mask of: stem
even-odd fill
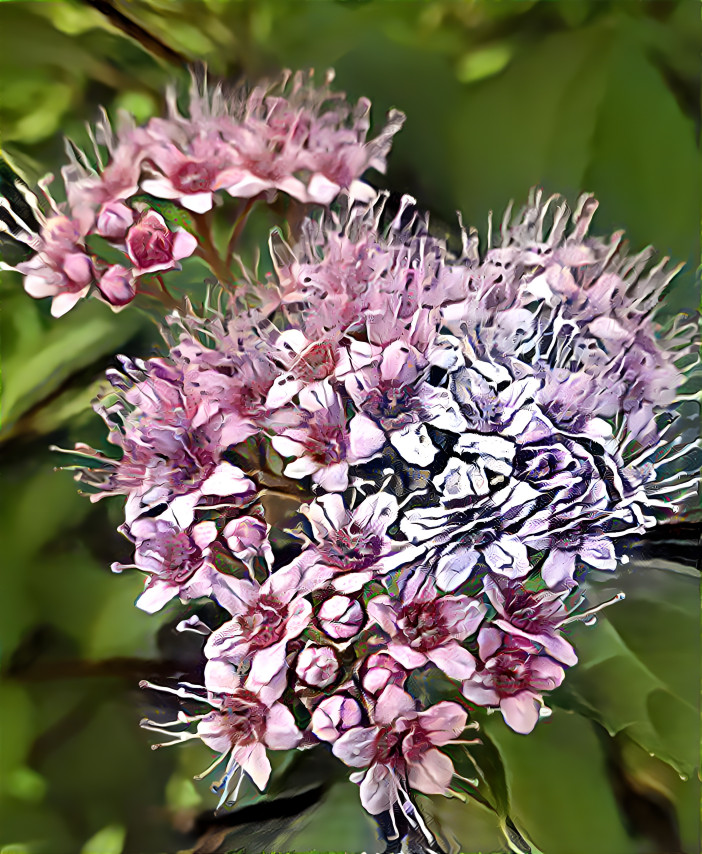
[[[192,217],[197,227],[197,237],[199,245],[198,255],[206,261],[223,286],[232,293],[233,279],[226,260],[221,258],[214,244],[211,233],[210,220],[207,214],[193,213]]]
[[[246,224],[249,215],[258,197],[253,197],[248,199],[241,213],[235,221],[233,232],[228,244],[226,254],[226,263],[229,264],[234,250]]]

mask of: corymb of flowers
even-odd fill
[[[197,609],[178,628],[203,635],[204,682],[143,686],[177,695],[185,706],[174,721],[142,723],[173,743],[200,738],[211,750],[220,808],[233,803],[243,785],[264,790],[272,774],[269,751],[326,749],[347,766],[367,812],[431,837],[414,794],[472,796],[478,783],[457,773],[451,757],[479,742],[482,710],[498,712],[513,731],[527,736],[548,713],[548,697],[578,660],[568,630],[609,602],[586,602],[581,583],[589,569],[612,572],[622,560],[620,538],[649,529],[695,491],[696,477],[680,471],[689,448],[675,432],[681,387],[695,358],[695,323],[682,315],[661,325],[654,315],[674,271],[651,261],[651,250],[630,257],[619,233],[605,240],[588,234],[597,201],[585,194],[570,211],[563,200],[533,191],[522,213],[507,212],[499,232],[482,243],[461,225],[454,252],[407,195],[394,204],[362,179],[368,168],[383,172],[393,136],[405,120],[399,111],[369,140],[369,102],[347,103],[344,96],[298,72],[271,84],[233,90],[194,83],[185,115],[170,92],[167,115],[139,127],[124,117],[114,130],[105,118],[93,131],[94,152],[75,151],[63,172],[65,201],[36,197],[25,188],[26,214],[15,212],[10,230],[33,254],[16,266],[31,297],[50,297],[57,317],[91,294],[113,306],[162,304],[164,348],[156,358],[120,357],[121,369],[108,372],[111,387],[95,403],[117,452],[109,456],[79,444],[75,451],[87,458],[77,477],[97,499],[118,495],[126,499],[123,532],[134,548],[132,568],[146,577],[136,606],[153,614],[176,599]],[[251,208],[282,201],[289,221],[269,234],[273,272],[262,280],[234,264],[234,250]],[[205,259],[218,283],[201,306],[175,297],[166,283],[192,254]],[[213,225],[227,211],[231,239],[225,255],[215,248]]]

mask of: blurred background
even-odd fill
[[[533,184],[574,199],[585,189],[600,198],[594,233],[625,229],[634,250],[650,243],[686,266],[672,286],[663,311],[693,313],[699,304],[700,7],[696,0],[632,2],[601,0],[480,0],[461,2],[382,0],[118,0],[10,2],[0,2],[0,143],[3,157],[30,182],[64,164],[63,135],[85,140],[84,123],[123,107],[143,121],[162,109],[164,86],[175,77],[185,86],[188,62],[206,61],[212,75],[260,77],[283,68],[336,68],[335,88],[371,98],[376,128],[392,105],[408,114],[390,157],[388,176],[369,175],[373,184],[416,196],[439,229],[455,227],[455,210],[485,235],[488,211],[499,217],[511,198],[519,207]],[[105,447],[103,425],[89,406],[104,374],[120,352],[149,357],[158,345],[155,325],[133,309],[119,314],[92,300],[58,320],[23,292],[19,275],[4,273],[1,278],[2,388],[0,539],[2,543],[0,841],[1,854],[148,854],[152,852],[381,851],[377,827],[361,810],[356,788],[324,749],[278,757],[273,784],[265,796],[246,788],[235,811],[213,818],[214,795],[191,777],[209,764],[210,752],[195,743],[152,753],[138,722],[157,700],[137,688],[140,679],[166,680],[197,669],[199,649],[172,630],[182,613],[177,604],[151,618],[132,607],[142,583],[137,574],[113,577],[109,565],[129,557],[128,542],[114,531],[122,511],[118,501],[89,504],[48,446],[70,447],[78,440]],[[699,575],[695,567],[700,514],[692,509],[628,548],[632,561],[616,576],[591,577],[597,601],[620,589],[628,595],[593,627],[577,626],[572,635],[582,660],[553,698],[554,715],[527,738],[512,733],[494,715],[486,720],[483,759],[500,794],[501,817],[480,803],[422,797],[419,803],[448,851],[526,851],[522,836],[541,854],[695,854],[699,848]],[[499,826],[506,816],[518,832],[508,843]],[[0,249],[10,261],[16,249],[5,242]],[[691,408],[686,424],[695,430],[697,413]]]

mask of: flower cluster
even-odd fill
[[[666,488],[657,479],[663,428],[642,413],[662,411],[673,398],[685,342],[662,340],[642,298],[651,281],[621,278],[627,261],[585,231],[595,203],[584,198],[567,232],[561,207],[548,237],[539,234],[549,204],[536,197],[516,224],[503,228],[503,245],[478,257],[473,239],[464,235],[464,253],[455,257],[405,200],[392,220],[382,227],[385,199],[308,219],[295,246],[273,234],[274,279],[200,316],[172,314],[168,319],[168,355],[138,363],[124,359],[124,372],[112,374],[113,391],[97,405],[123,455],[113,460],[97,454],[80,476],[102,494],[126,494],[126,532],[135,544],[134,565],[148,575],[138,606],[153,612],[171,598],[216,600],[226,618],[216,628],[191,620],[182,625],[207,635],[203,693],[191,695],[212,708],[203,716],[184,719],[177,739],[199,737],[227,762],[218,788],[223,803],[236,794],[244,772],[261,788],[271,772],[265,751],[325,742],[354,772],[364,807],[373,814],[401,808],[409,820],[420,821],[409,793],[447,794],[456,775],[446,745],[470,743],[460,736],[477,708],[499,709],[509,727],[526,735],[546,713],[544,695],[559,686],[577,657],[566,626],[592,612],[580,610],[579,580],[585,569],[613,570],[617,564],[616,538],[654,524]],[[419,705],[416,682],[433,672],[455,691],[455,700]],[[636,318],[628,348],[619,339],[617,363],[595,356],[625,314]]]
[[[69,145],[72,162],[62,170],[67,202],[58,205],[48,193],[49,175],[41,184],[49,211],[44,213],[33,196],[30,200],[37,222],[36,229],[16,214],[13,237],[27,244],[34,254],[16,268],[24,277],[25,290],[34,298],[52,297],[52,315],[62,316],[91,291],[118,310],[140,293],[163,298],[162,273],[178,268],[181,260],[197,252],[211,262],[211,238],[195,225],[225,196],[244,201],[273,196],[278,190],[303,203],[329,204],[342,190],[358,200],[372,201],[376,192],[360,178],[369,167],[384,172],[385,160],[393,136],[404,122],[404,115],[394,110],[380,134],[368,142],[370,102],[363,98],[352,108],[341,94],[329,89],[334,74],[329,71],[322,86],[315,86],[311,76],[285,74],[276,82],[226,93],[219,86],[213,93],[193,80],[188,115],[179,113],[174,89],[168,93],[168,117],[152,119],[140,128],[125,114],[115,131],[105,117],[90,134],[95,148],[92,156]],[[227,266],[228,258],[216,267]]]
[[[432,233],[408,196],[388,216],[386,196],[375,199],[358,178],[369,165],[381,170],[399,113],[374,142],[366,143],[368,103],[353,110],[339,97],[312,89],[297,74],[277,92],[259,87],[232,99],[194,91],[188,118],[171,103],[169,116],[109,138],[111,162],[97,175],[75,164],[66,171],[69,213],[56,212],[43,228],[36,256],[22,268],[30,294],[54,294],[55,314],[71,306],[94,282],[112,305],[128,302],[142,276],[166,271],[196,248],[196,239],[133,198],[151,194],[202,216],[222,191],[242,199],[278,189],[304,202],[328,203],[344,190],[337,207],[306,217],[288,243],[276,228],[269,239],[274,271],[263,284],[250,280],[197,311],[188,306],[167,316],[165,355],[141,361],[127,358],[109,376],[113,388],[95,404],[120,455],[113,457],[79,446],[89,461],[77,477],[91,487],[93,501],[112,494],[126,497],[123,532],[135,545],[132,566],[147,576],[137,606],[154,613],[173,601],[214,600],[220,617],[214,626],[191,615],[178,627],[204,635],[204,684],[164,688],[207,711],[145,726],[179,741],[198,737],[218,755],[220,805],[235,799],[245,774],[262,790],[272,773],[267,751],[325,745],[352,770],[365,809],[425,828],[411,793],[446,794],[458,782],[450,745],[471,745],[462,732],[478,725],[482,709],[499,711],[510,728],[527,735],[547,713],[546,698],[578,660],[567,627],[608,603],[582,611],[581,580],[588,569],[611,571],[624,559],[615,546],[621,536],[645,530],[695,484],[662,474],[668,461],[685,451],[667,438],[677,390],[693,352],[690,323],[660,328],[653,314],[670,274],[645,253],[630,259],[619,235],[606,242],[587,233],[597,203],[585,195],[571,216],[562,200],[533,193],[523,213],[505,218],[499,243],[479,252],[477,235],[463,231],[460,254]],[[125,252],[127,266],[100,270],[84,241],[93,232]]]

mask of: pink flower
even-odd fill
[[[447,744],[458,737],[465,728],[467,714],[457,703],[441,702],[422,712],[417,712],[413,699],[401,689],[391,685],[382,692],[374,708],[371,727],[355,727],[342,734],[333,744],[332,752],[349,766],[368,769],[362,779],[360,793],[363,806],[372,815],[393,809],[395,803],[407,801],[409,787],[427,794],[447,794],[454,771],[452,761],[437,748]]]
[[[322,604],[317,614],[319,625],[326,634],[335,640],[346,640],[356,635],[361,630],[365,618],[361,604],[357,601],[344,596],[333,596]]]
[[[344,732],[360,724],[362,716],[361,708],[356,700],[346,694],[334,694],[333,696],[324,698],[313,710],[311,720],[311,730],[320,740],[332,743]]]
[[[470,701],[482,706],[499,707],[506,723],[515,731],[522,734],[530,733],[538,721],[543,704],[542,693],[556,688],[564,678],[564,669],[549,657],[541,654],[533,643],[524,637],[504,635],[498,628],[486,627],[479,632],[478,639],[480,656],[482,663],[473,675],[462,684],[462,693]]]
[[[403,341],[394,341],[385,348],[378,364],[361,369],[346,378],[346,388],[359,410],[359,414],[353,418],[350,424],[351,447],[370,457],[381,449],[385,442],[385,435],[403,459],[414,465],[425,466],[430,465],[437,453],[427,431],[427,424],[445,431],[460,433],[467,429],[467,424],[450,392],[421,381],[420,376],[429,364],[420,352]],[[380,427],[384,434],[378,433]]]
[[[586,534],[578,535],[578,532],[574,532],[562,540],[557,535],[540,538],[552,546],[541,568],[542,578],[549,588],[559,591],[575,587],[574,575],[577,557],[594,568],[604,571],[616,570],[617,563],[615,551],[611,539],[604,535]]]
[[[135,267],[135,275],[140,275],[177,268],[178,261],[193,254],[198,243],[195,237],[183,229],[179,229],[175,232],[170,231],[161,215],[152,210],[146,210],[126,234],[127,251]]]
[[[80,299],[86,295],[93,280],[93,268],[84,243],[84,238],[78,223],[61,213],[46,220],[38,238],[33,246],[38,254],[17,266],[17,270],[24,275],[24,289],[34,298],[53,296],[51,312],[54,317],[60,317],[71,309]]]
[[[390,637],[386,652],[407,669],[422,667],[432,662],[451,678],[466,679],[472,675],[476,666],[474,657],[460,643],[476,631],[486,612],[485,605],[466,596],[441,596],[436,589],[432,579],[417,570],[405,582],[399,597],[384,595],[374,597],[367,605],[369,618],[380,626]]]
[[[348,464],[358,462],[359,456],[350,448],[346,417],[341,398],[326,381],[300,391],[300,407],[292,413],[294,426],[282,428],[271,440],[273,446],[282,456],[296,458],[283,470],[286,476],[297,479],[311,475],[313,482],[330,492],[343,492],[348,486]]]
[[[386,531],[398,516],[397,499],[383,492],[367,497],[352,511],[346,508],[342,496],[337,493],[325,495],[308,505],[302,505],[300,510],[308,518],[315,539],[293,563],[301,569],[315,573],[320,586],[330,581],[332,588],[342,593],[352,593],[360,590],[367,581],[382,576],[414,558],[421,550],[390,538]]]
[[[487,576],[484,581],[484,590],[497,613],[491,622],[495,626],[507,634],[524,638],[556,660],[566,665],[571,666],[577,663],[577,657],[573,648],[560,633],[560,627],[569,615],[563,604],[563,595],[546,591],[534,592],[528,590],[517,582],[506,582]]]
[[[139,597],[136,603],[139,608],[150,613],[158,611],[169,601],[177,595],[184,599],[193,599],[209,595],[211,591],[211,576],[214,571],[208,563],[209,547],[217,537],[217,529],[214,522],[202,522],[192,526],[189,531],[181,530],[168,519],[143,517],[135,520],[128,529],[129,536],[137,542],[133,565],[138,569],[149,574],[144,591]],[[112,564],[113,571],[120,571],[126,567],[119,564]]]
[[[299,654],[295,666],[295,671],[300,680],[309,686],[317,688],[324,688],[330,685],[336,678],[339,672],[339,663],[332,647],[320,646],[308,642]]]
[[[265,699],[248,678],[245,682],[232,673],[226,685],[217,685],[215,692],[206,681],[207,696],[199,696],[190,688],[181,687],[177,689],[159,688],[180,697],[208,704],[213,709],[204,715],[188,716],[181,712],[177,720],[188,725],[197,722],[196,730],[173,730],[173,723],[148,721],[141,723],[144,728],[169,736],[172,740],[164,744],[173,744],[198,738],[220,756],[201,776],[206,775],[226,761],[224,775],[213,787],[213,791],[222,792],[218,807],[236,800],[245,772],[260,790],[264,790],[270,777],[271,767],[266,750],[291,750],[300,743],[302,736],[289,709],[274,699]],[[157,687],[143,682],[141,687]]]
[[[250,680],[253,685],[274,687],[284,683],[287,665],[286,656],[288,643],[299,636],[309,624],[313,606],[299,592],[301,577],[298,571],[287,567],[273,573],[261,586],[252,581],[221,575],[213,592],[218,602],[232,614],[234,618],[212,633],[205,646],[205,653],[208,658],[226,661],[237,666],[245,662],[250,664]]]

